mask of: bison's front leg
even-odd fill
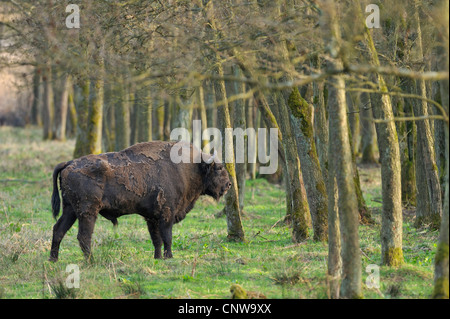
[[[169,222],[162,222],[160,228],[161,238],[162,238],[164,245],[164,258],[171,258],[173,257],[171,249],[172,243],[172,229],[173,223]]]
[[[149,232],[155,249],[154,256],[155,259],[160,259],[162,258],[161,254],[162,240],[159,229],[159,221],[156,219],[147,219],[146,217],[146,220]]]
[[[77,238],[86,259],[89,260],[91,259],[91,241],[94,228],[97,217],[97,213],[94,214],[90,213],[84,213],[79,216],[79,230]]]

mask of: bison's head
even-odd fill
[[[231,183],[229,178],[228,173],[224,165],[220,163],[217,163],[214,161],[215,155],[210,157],[210,159],[205,162],[201,163],[204,178],[203,178],[205,186],[203,194],[211,196],[218,201],[228,191],[231,186]]]

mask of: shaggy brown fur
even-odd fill
[[[119,152],[114,152],[97,155],[88,155],[71,161],[58,164],[53,172],[53,187],[52,204],[53,214],[56,219],[60,209],[60,201],[57,185],[57,178],[59,174],[63,208],[63,213],[54,226],[50,260],[57,261],[60,243],[67,231],[77,219],[79,223],[78,240],[84,254],[88,259],[91,254],[91,239],[98,213],[117,226],[117,218],[123,215],[137,213],[145,218],[155,250],[154,257],[161,258],[161,248],[164,243],[164,258],[171,258],[172,228],[173,224],[183,220],[201,194],[210,195],[217,200],[226,193],[231,185],[227,172],[222,164],[201,162],[202,163],[173,163],[170,158],[170,150],[177,142],[156,141],[137,144]],[[191,149],[191,157],[199,152],[190,144],[185,144]]]

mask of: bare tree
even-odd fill
[[[449,299],[449,207],[449,129],[449,123],[447,119],[445,123],[446,128],[445,133],[446,162],[445,179],[444,185],[445,189],[442,220],[440,228],[440,233],[435,260],[435,269],[433,297]],[[437,26],[440,30],[444,30],[439,37],[442,43],[443,51],[439,59],[441,68],[449,73],[449,18],[448,14],[449,6],[449,1],[439,1],[435,10],[434,15]],[[443,110],[448,116],[449,112],[449,82],[447,78],[439,82],[440,86],[440,91]]]
[[[339,294],[340,298],[362,298],[361,283],[361,258],[359,244],[358,226],[359,222],[358,205],[355,190],[355,185],[352,178],[353,173],[346,106],[345,87],[345,80],[340,76],[332,76],[330,80],[330,86],[328,96],[329,119],[330,153],[334,156],[336,164],[333,168],[333,174],[328,175],[330,180],[336,179],[338,193],[339,223],[342,247],[342,280]],[[321,1],[323,15],[321,24],[325,34],[330,34],[327,38],[331,58],[326,67],[330,70],[342,68],[342,61],[340,55],[342,51],[341,42],[341,32],[338,23],[335,4],[331,1]],[[336,267],[338,263],[334,260],[329,270],[330,275],[337,276]],[[334,192],[331,181],[329,195]],[[337,244],[334,238],[332,243]]]
[[[417,186],[419,193],[417,197],[417,201],[418,208],[416,211],[416,219],[415,224],[417,228],[425,224],[431,224],[431,227],[435,229],[439,228],[442,210],[441,192],[437,167],[435,158],[434,145],[430,120],[426,119],[417,122],[417,158],[416,162]],[[423,99],[416,101],[414,109],[414,114],[419,117],[424,117],[428,116],[428,105],[426,101],[427,95],[426,85],[425,80],[421,79],[417,81],[417,92]],[[414,16],[417,38],[416,40],[417,50],[423,64],[424,53],[422,41],[422,37],[421,24],[419,14],[419,1],[415,0],[415,12]],[[422,187],[422,183],[428,187]]]
[[[394,118],[390,96],[384,93],[388,93],[387,85],[382,75],[378,73],[377,78],[378,89],[383,94],[375,94],[371,95],[373,115],[375,119],[385,119],[389,121],[376,124],[377,136],[380,155],[382,183],[382,188],[383,208],[381,238],[382,242],[382,260],[383,264],[393,266],[398,266],[403,263],[402,238],[402,223],[401,190],[401,177],[400,154]],[[365,37],[370,55],[372,64],[376,66],[381,66],[378,57],[378,53],[375,47],[370,29],[364,24]],[[358,9],[360,22],[364,23],[360,9]],[[360,4],[355,2],[356,7]]]

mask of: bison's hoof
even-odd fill
[[[166,253],[165,251],[164,255],[164,259],[168,259],[173,258],[173,257],[172,253]]]

